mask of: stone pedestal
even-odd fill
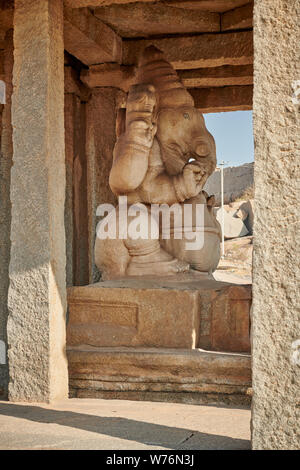
[[[239,402],[249,401],[248,389],[250,385],[250,342],[249,337],[250,321],[251,287],[218,282],[212,278],[196,273],[156,279],[134,278],[130,279],[100,282],[89,286],[68,288],[68,315],[67,338],[71,393],[76,396],[100,396],[141,399],[145,398],[152,399],[191,400],[193,395],[186,397],[178,393],[196,394],[196,401],[218,400],[229,402],[235,399]]]

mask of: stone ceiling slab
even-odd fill
[[[224,12],[247,4],[250,0],[168,0],[164,1],[159,2],[173,6],[187,9],[216,12]],[[149,3],[159,3],[154,0],[64,0],[65,6],[72,8],[93,7],[98,7],[111,5],[116,4],[130,4],[138,2]]]
[[[123,65],[134,65],[143,49],[152,44],[164,52],[167,59],[177,69],[192,69],[206,67],[217,67],[225,65],[245,65],[253,63],[253,36],[252,31],[247,31],[243,32],[219,34],[205,34],[193,36],[187,36],[146,40],[123,40]]]
[[[163,4],[146,4],[139,2],[139,3],[123,5],[113,5],[105,7],[97,8],[94,11],[95,16],[113,28],[121,37],[145,37],[157,35],[168,34],[199,33],[204,32],[216,32],[220,31],[220,16],[218,13],[199,11],[195,11],[176,8]]]

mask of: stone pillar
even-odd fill
[[[99,273],[94,263],[94,250],[95,234],[97,222],[96,215],[96,210],[99,204],[104,203],[117,204],[116,199],[109,187],[109,175],[112,164],[112,158],[113,150],[116,139],[115,129],[117,108],[119,107],[125,94],[120,90],[116,88],[95,88],[87,104],[86,119],[87,124],[86,139],[87,144],[86,151],[88,167],[87,173],[89,228],[89,249],[90,283],[95,282],[99,279]]]
[[[65,209],[65,220],[66,242],[66,286],[73,286],[73,253],[74,249],[73,240],[74,235],[73,226],[74,221],[73,212],[73,175],[74,153],[74,136],[75,132],[74,119],[74,102],[77,98],[72,94],[65,94],[64,116],[65,122],[65,145],[66,167],[66,186]]]
[[[7,334],[6,334],[8,310],[7,305],[9,281],[10,238],[11,213],[10,192],[10,174],[12,163],[13,150],[12,141],[11,108],[12,82],[13,58],[13,31],[9,30],[6,34],[4,56],[4,79],[6,87],[6,103],[3,108],[2,119],[1,145],[0,160],[0,261],[0,340],[7,344]],[[0,394],[6,395],[7,391],[8,371],[8,365],[6,360],[6,364],[0,364]]]
[[[299,434],[300,410],[299,406],[300,374],[299,265],[299,198],[299,95],[294,90],[299,79],[300,5],[296,0],[256,0],[254,11],[254,125],[255,147],[255,205],[253,279],[253,378],[252,445],[254,449],[299,449]]]
[[[68,387],[67,361],[65,352],[66,266],[64,217],[65,183],[64,100],[63,0],[15,0],[14,33],[14,55],[12,112],[14,156],[11,177],[11,198],[12,206],[10,283],[8,300],[9,314],[8,322],[9,398],[13,401],[32,401],[49,402],[67,397]]]
[[[67,259],[67,286],[89,284],[89,264],[88,241],[88,218],[87,195],[87,164],[85,148],[86,141],[85,136],[86,125],[85,122],[85,115],[86,103],[81,100],[75,93],[65,93],[65,121],[66,143],[66,203],[65,212]]]

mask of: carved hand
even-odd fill
[[[134,139],[135,142],[140,143],[149,148],[152,146],[154,136],[157,129],[154,116],[154,111],[156,103],[155,88],[151,85],[135,85],[130,88],[127,102],[126,123],[126,133],[129,133],[128,137]]]
[[[187,199],[194,197],[198,195],[202,189],[206,181],[207,177],[207,173],[203,167],[197,162],[192,162],[186,164],[183,170],[182,174],[175,177],[174,185],[177,197],[180,202],[182,202]]]

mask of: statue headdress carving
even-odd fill
[[[153,45],[146,48],[141,55],[139,60],[137,74],[137,84],[152,84],[155,88],[158,98],[158,108],[186,106],[194,106],[194,101],[192,97],[185,88],[181,82],[176,72],[170,63],[166,60],[162,51],[161,51]]]

